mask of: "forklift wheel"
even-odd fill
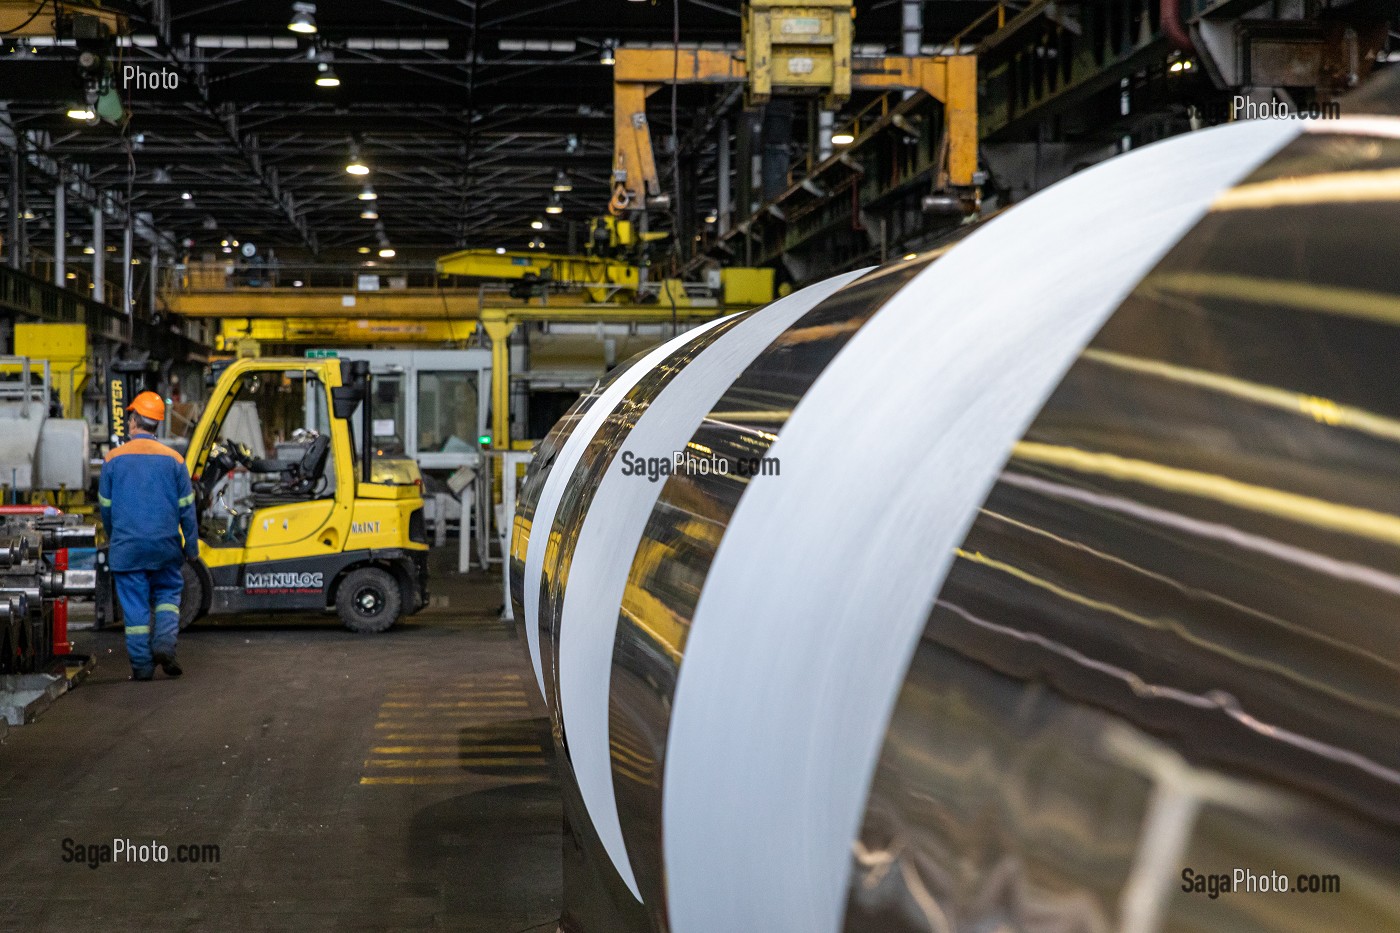
[[[393,576],[384,570],[372,567],[363,567],[351,572],[342,582],[337,590],[336,609],[346,629],[359,633],[379,633],[387,630],[400,619],[402,601],[399,587]]]
[[[188,560],[182,565],[183,589],[180,604],[179,630],[183,631],[192,623],[202,616],[203,601],[205,596],[202,576]]]

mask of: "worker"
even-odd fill
[[[137,395],[128,409],[128,442],[108,453],[101,472],[99,490],[101,517],[109,539],[108,561],[125,624],[126,643],[134,681],[151,681],[156,664],[171,678],[183,674],[175,655],[183,586],[182,567],[185,558],[196,559],[199,553],[193,489],[182,456],[155,439],[154,432],[167,415],[165,401],[156,393],[147,390]]]

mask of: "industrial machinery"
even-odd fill
[[[194,483],[200,522],[200,559],[186,567],[181,626],[207,614],[334,610],[351,631],[380,632],[427,605],[427,547],[420,477],[412,462],[377,458],[371,441],[369,363],[352,361],[268,358],[236,361],[219,372],[206,409],[191,438],[187,460]],[[352,426],[356,411],[363,413],[359,426]]]
[[[732,85],[745,88],[749,104],[764,104],[776,94],[822,96],[828,109],[849,98],[853,89],[922,91],[943,104],[941,150],[946,154],[933,189],[940,195],[973,204],[971,192],[977,181],[977,67],[974,55],[922,56],[916,54],[857,59],[853,43],[854,7],[842,0],[750,0],[743,8],[745,55],[707,48],[669,49],[617,48],[614,63],[615,146],[611,213],[633,216],[652,208],[669,209],[672,203],[658,172],[647,110],[648,98],[665,86],[680,84]]]
[[[614,933],[1031,931],[1400,930],[1400,711],[1395,686],[1400,664],[1400,400],[1391,363],[1399,354],[1400,74],[1348,98],[1342,120],[1241,122],[1173,138],[1079,173],[985,223],[949,249],[842,276],[676,338],[589,392],[540,447],[522,493],[512,549],[512,597],[560,751],[565,816],[563,929]]]
[[[0,357],[0,485],[6,494],[5,501],[12,503],[40,492],[60,496],[68,492],[81,496],[88,486],[89,438],[88,423],[81,418],[64,418],[49,361],[34,362],[28,357]]]
[[[106,577],[100,565],[83,569],[69,566],[70,549],[81,549],[90,555],[95,549],[96,528],[79,516],[61,514],[56,509],[30,506],[0,506],[0,675],[24,674],[44,671],[55,658],[70,654],[67,632],[68,596],[91,598],[98,592],[99,575]]]

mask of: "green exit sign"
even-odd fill
[[[338,359],[338,351],[334,350],[308,350],[305,354],[306,358],[311,359]]]

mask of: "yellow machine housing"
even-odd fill
[[[351,361],[267,358],[238,360],[223,370],[191,439],[187,461],[195,488],[200,520],[200,560],[187,566],[182,626],[205,614],[335,609],[348,629],[380,632],[427,604],[427,544],[420,476],[414,463],[378,459],[362,441],[369,436],[369,364]]]

